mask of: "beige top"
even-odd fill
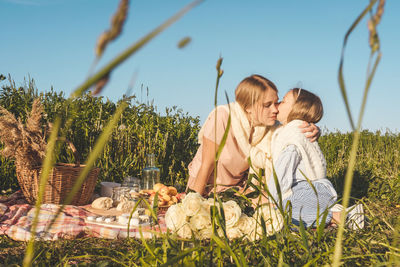
[[[219,192],[233,186],[242,186],[247,178],[247,171],[249,167],[246,157],[239,147],[231,128],[228,134],[227,139],[220,156],[217,167],[217,176],[216,180],[217,186],[216,190]],[[204,133],[204,137],[212,141],[218,145],[220,144],[227,126],[229,115],[226,109],[221,106],[211,112],[203,126]],[[194,183],[201,165],[202,159],[202,145],[200,145],[195,156],[192,161],[188,166],[189,172],[188,187],[191,187]],[[214,172],[212,172],[208,180],[205,191],[208,194],[212,189],[214,178]],[[215,129],[215,117],[217,113],[216,132]]]

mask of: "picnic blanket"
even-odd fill
[[[52,204],[42,204],[40,208],[38,224],[36,230],[36,238],[42,240],[56,240],[62,238],[67,239],[71,239],[79,237],[94,237],[111,239],[122,238],[130,237],[141,238],[151,238],[159,233],[166,232],[166,228],[164,216],[160,214],[157,225],[152,226],[136,227],[132,226],[128,229],[124,227],[118,228],[85,221],[86,217],[96,215],[84,209],[87,206],[80,206],[66,205],[63,210],[58,216],[51,228],[47,231],[45,231],[59,210],[60,205]],[[31,229],[36,210],[34,206],[27,204],[21,191],[18,191],[9,197],[0,199],[0,235],[6,235],[15,240],[22,241],[28,241],[31,237]]]

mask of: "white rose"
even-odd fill
[[[249,238],[251,236],[255,234],[256,226],[257,222],[256,221],[253,217],[248,217],[247,215],[243,214],[242,215],[236,225],[244,235],[245,235]]]
[[[251,241],[253,241],[261,239],[263,237],[263,233],[262,228],[260,224],[256,222],[255,228],[253,232],[246,237]]]
[[[227,228],[232,227],[236,224],[241,216],[241,209],[235,201],[231,200],[224,203],[223,202],[223,206],[225,217],[226,226]]]
[[[173,205],[169,207],[165,215],[165,221],[167,228],[178,234],[178,236],[182,237],[183,238],[191,238],[192,236],[192,228],[191,228],[189,223],[188,222],[181,203]]]
[[[186,222],[186,217],[181,203],[173,205],[169,207],[165,215],[165,221],[167,228],[174,231],[178,229],[184,225],[187,221]]]
[[[180,237],[185,238],[191,238],[192,236],[192,230],[189,224],[190,223],[185,223],[185,224],[178,228],[176,232]]]
[[[232,228],[228,228],[226,229],[226,233],[229,239],[231,239],[240,238],[243,234],[238,227],[234,227]]]
[[[214,200],[213,198],[209,198],[205,200],[202,203],[203,208],[208,209],[206,210],[210,211],[210,209],[213,205],[214,207]],[[215,201],[216,205],[218,202]]]
[[[281,213],[276,209],[268,205],[264,206],[263,206],[257,210],[256,211],[254,215],[254,219],[255,217],[260,224],[261,222],[261,216],[264,219],[266,227],[266,233],[267,235],[271,235],[280,230],[283,226],[283,217]],[[258,225],[259,228],[261,228],[261,225]]]
[[[190,219],[190,223],[193,229],[200,230],[211,227],[211,219],[209,211],[202,207],[198,212],[198,213],[191,217]]]
[[[203,239],[202,240],[206,239],[210,239],[212,236],[212,228],[210,227],[208,228],[206,228],[199,231],[198,234],[199,239]]]
[[[203,201],[203,199],[200,194],[190,192],[192,193],[187,194],[183,200],[182,201],[182,207],[187,217],[188,216],[193,216],[198,213],[201,208],[201,205]]]

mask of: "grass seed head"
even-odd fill
[[[178,48],[182,49],[183,48],[191,42],[191,38],[190,37],[186,37],[182,39],[181,39],[178,44]]]
[[[377,9],[376,13],[372,16],[370,20],[368,20],[367,25],[369,32],[369,44],[372,50],[375,51],[379,49],[379,41],[376,29],[377,25],[381,22],[381,18],[384,12],[384,8],[385,0],[380,0]]]
[[[95,49],[95,52],[97,57],[101,57],[101,56],[109,42],[113,41],[115,39],[119,36],[122,31],[123,25],[126,19],[129,5],[129,0],[121,0],[118,8],[117,11],[112,18],[111,24],[111,28],[101,34],[98,40],[97,45]]]

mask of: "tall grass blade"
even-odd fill
[[[240,247],[239,246],[240,253],[239,251],[240,260],[242,264],[242,266],[248,266],[247,263],[245,256],[245,255]]]
[[[280,186],[276,172],[274,166],[272,167],[273,171],[273,179],[274,179],[277,192],[278,196],[278,207],[282,212],[284,208],[283,206],[283,203],[282,194]]]
[[[85,166],[79,175],[79,176],[63,203],[58,210],[55,216],[47,228],[47,230],[50,229],[59,215],[64,209],[65,205],[70,204],[73,199],[75,195],[80,189],[80,188],[90,171],[94,165],[96,160],[100,156],[112,133],[119,120],[121,115],[128,105],[127,101],[122,101],[113,115],[111,119],[103,130],[88,158],[85,163]]]
[[[308,243],[308,238],[305,229],[304,224],[302,220],[301,215],[300,216],[299,221],[299,225],[300,233],[302,241],[304,247],[307,251],[310,256],[310,249]],[[301,214],[301,211],[300,212]]]
[[[143,234],[141,230],[139,231],[140,233],[141,238],[142,243],[151,256],[155,259],[156,259],[157,262],[162,263],[162,260],[154,254],[153,250],[151,249],[147,243],[145,237],[144,239]]]
[[[322,219],[320,223],[318,225],[316,230],[317,232],[317,240],[318,244],[320,242],[323,235],[326,224],[326,219],[328,215],[329,212],[327,208],[323,213],[322,215]],[[317,216],[317,221],[319,220],[319,216]]]
[[[372,69],[369,75],[366,83],[362,101],[362,104],[360,110],[359,119],[359,123],[358,128],[360,131],[361,127],[361,124],[364,113],[368,95],[369,89],[370,87],[378,65],[380,61],[381,57],[382,54],[379,52],[376,58]],[[371,56],[371,60],[373,56],[373,54],[372,53]]]
[[[219,210],[218,208],[219,213],[213,213],[217,216],[215,217],[216,219],[218,224],[221,228],[223,231],[223,233],[226,241],[228,239],[226,231],[226,225],[225,212],[224,212],[222,200],[219,198],[217,198]]]
[[[216,159],[214,160],[218,161],[221,154],[224,146],[225,146],[229,131],[230,131],[231,121],[231,111],[229,106],[229,115],[227,125],[223,135],[223,137],[219,146],[216,154]],[[229,99],[227,93],[225,92],[227,100],[228,105],[229,103]]]
[[[162,267],[173,266],[173,265],[178,263],[179,261],[195,251],[198,251],[199,249],[199,248],[197,247],[193,248],[187,249],[178,254],[177,256],[172,258],[165,263],[161,265]]]
[[[372,8],[376,2],[378,0],[371,0],[369,4],[362,12],[353,23],[347,32],[346,32],[342,47],[342,51],[341,56],[339,67],[338,78],[339,84],[343,99],[344,100],[346,109],[352,129],[355,130],[355,126],[351,112],[350,107],[348,100],[345,83],[344,80],[343,71],[344,57],[345,49],[349,37],[352,32],[356,27],[362,19]]]
[[[113,132],[115,127],[117,124],[120,117],[124,110],[128,107],[128,102],[122,101],[110,120],[102,132],[95,145],[93,149],[85,163],[85,167],[82,171],[77,181],[74,185],[67,197],[64,204],[69,204],[72,200],[75,194],[79,191],[80,187],[94,165],[97,159],[103,151],[104,147],[107,143],[109,138]]]
[[[139,199],[136,203],[133,209],[131,210],[130,215],[128,220],[127,233],[127,238],[131,237],[130,236],[130,224],[133,214],[136,210],[140,203],[141,203],[142,199]]]
[[[278,266],[277,264],[278,267],[283,267],[284,265],[283,256],[283,252],[282,250],[279,254]]]
[[[146,206],[149,211],[150,209],[151,216],[152,214],[152,219],[155,221],[157,221],[157,216],[156,209],[153,207],[158,207],[158,202],[157,200],[157,203],[152,203],[154,204],[152,205],[150,205],[147,200],[144,199],[142,200]],[[156,197],[159,198],[157,197],[159,196],[155,196],[154,200]],[[153,201],[155,202],[155,200]],[[156,204],[157,206],[155,206]]]
[[[349,165],[348,169],[346,173],[344,190],[343,195],[342,205],[346,208],[348,207],[353,178],[353,175],[355,166],[358,147],[359,142],[360,138],[360,132],[361,124],[364,112],[367,99],[367,94],[373,77],[374,77],[376,69],[381,57],[381,53],[379,53],[377,57],[372,70],[368,77],[364,92],[363,101],[361,106],[360,115],[356,131],[354,133],[354,137],[349,159]],[[341,251],[341,242],[343,234],[344,223],[346,216],[345,208],[341,213],[337,239],[335,246],[335,258],[339,256],[336,255]]]
[[[343,194],[343,199],[342,204],[344,207],[340,215],[340,221],[336,240],[335,245],[335,249],[333,257],[333,267],[339,266],[342,254],[342,242],[345,222],[346,216],[346,208],[348,207],[355,165],[359,141],[360,139],[360,131],[365,108],[369,89],[374,76],[381,57],[381,54],[379,50],[379,40],[377,37],[375,40],[378,44],[372,47],[371,48],[371,52],[370,61],[371,61],[375,53],[378,53],[375,62],[371,71],[367,73],[367,79],[365,87],[357,125],[357,127],[354,132],[353,144],[350,153],[348,167],[345,178],[345,184]],[[345,43],[347,39],[353,28],[357,25],[359,21],[366,13],[372,9],[372,6],[377,2],[372,0],[370,3],[362,13],[357,19],[348,32],[345,37]],[[342,84],[340,83],[341,90],[345,92],[344,81]],[[341,67],[343,63],[343,54],[342,52]],[[383,12],[383,7],[377,11]],[[340,67],[339,72],[339,77],[342,71]]]
[[[314,258],[308,261],[303,267],[314,266],[315,266],[315,264],[318,260],[319,259],[323,257],[325,257],[331,253],[332,253],[332,249],[327,249],[327,251],[323,253],[319,254]]]
[[[309,178],[305,175],[303,171],[300,170],[300,172],[306,180],[308,184],[309,184],[313,191],[316,196],[317,202],[317,219],[316,224],[318,228],[319,225],[320,209],[319,199],[318,197],[318,193],[315,187]]]
[[[56,119],[46,148],[46,156],[43,163],[42,168],[40,179],[40,186],[38,196],[35,205],[36,211],[35,209],[35,214],[34,218],[32,222],[31,233],[31,237],[28,243],[25,254],[23,262],[23,266],[31,266],[34,252],[34,245],[36,237],[36,229],[38,222],[40,209],[44,193],[45,188],[50,172],[53,167],[55,159],[54,154],[56,142],[57,141],[58,131],[60,127],[61,121],[60,119]]]
[[[217,136],[217,103],[219,83],[220,79],[222,76],[223,72],[221,69],[221,65],[223,61],[223,57],[220,57],[217,62],[216,68],[217,72],[216,84],[215,88],[214,103],[215,114],[214,125],[214,136]],[[216,189],[217,183],[216,184],[217,172],[217,167],[218,161],[217,157],[220,153],[216,152],[214,162],[214,182],[213,186],[214,198],[215,198]],[[220,143],[220,146],[217,148],[216,146],[215,149],[217,151],[222,151],[223,147],[225,144],[222,147]],[[224,134],[225,136],[226,131],[226,129]]]
[[[222,241],[222,239],[221,239],[215,235],[213,235],[212,238],[213,241],[222,249],[227,252],[232,257],[235,262],[236,265],[239,266],[244,266],[239,261],[236,255],[232,250],[228,244]]]

